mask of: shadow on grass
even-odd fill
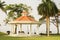
[[[60,34],[49,34],[49,36],[60,36]],[[38,35],[44,36],[47,36],[47,34],[42,33]]]
[[[8,34],[0,32],[0,36],[5,36],[5,37],[12,37],[12,36],[8,36]],[[50,36],[60,36],[60,34],[50,34]],[[44,33],[39,34],[40,36],[47,36],[47,34],[44,34]],[[20,38],[20,37],[16,37],[16,38]],[[21,38],[25,38],[25,37],[21,37]],[[33,37],[34,37],[34,36]],[[15,38],[15,37],[14,37]]]
[[[8,35],[6,33],[0,32],[0,36]]]

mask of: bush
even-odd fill
[[[33,33],[36,34],[36,32]]]
[[[29,32],[28,33],[29,35]]]

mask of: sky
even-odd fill
[[[6,2],[6,4],[17,4],[21,3],[25,4],[29,6],[31,6],[32,10],[31,9],[30,13],[38,22],[39,18],[42,18],[40,17],[42,16],[38,15],[37,8],[39,4],[40,4],[42,0],[1,0]],[[2,24],[0,27],[0,31],[6,32],[8,30],[12,30],[10,28],[12,27],[7,27],[10,25],[4,25],[6,24],[2,21],[6,18],[6,14],[1,10],[0,11],[0,24]],[[45,24],[42,24],[39,29],[41,33],[42,32],[45,32],[46,28],[45,30],[46,27]],[[57,4],[58,9],[60,9],[60,0],[53,0],[51,1],[55,2],[56,6]],[[57,29],[56,28],[53,24],[49,25],[51,26],[50,29],[51,30],[53,30],[53,33],[56,33]],[[53,28],[52,29],[52,27],[53,27]],[[42,29],[41,30],[41,28],[42,28]]]

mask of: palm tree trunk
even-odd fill
[[[50,24],[50,20],[49,22],[50,19],[47,15],[46,17],[46,33],[48,37],[49,35],[49,31],[50,29],[49,30]]]

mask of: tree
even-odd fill
[[[49,32],[50,22],[50,17],[51,17],[55,16],[58,12],[58,10],[55,4],[55,3],[50,0],[42,0],[42,3],[40,5],[39,3],[38,10],[39,15],[41,15],[45,17],[46,19],[46,28],[47,36],[49,36]]]
[[[30,8],[31,10],[31,7],[24,4],[10,4],[6,6],[6,10],[10,12],[7,13],[8,17],[9,18],[10,18],[14,19],[20,17],[23,10],[26,10],[29,14],[28,10],[29,11]]]
[[[24,4],[10,4],[6,6],[6,10],[10,12],[7,13],[7,18],[6,22],[7,24],[10,20],[11,21],[12,18],[12,21],[21,16],[22,11],[24,10],[28,12],[29,14],[29,9],[30,9],[32,8]],[[17,26],[17,25],[15,23],[16,28],[15,26],[15,32],[16,34]],[[8,21],[7,22],[7,20],[8,20]]]

